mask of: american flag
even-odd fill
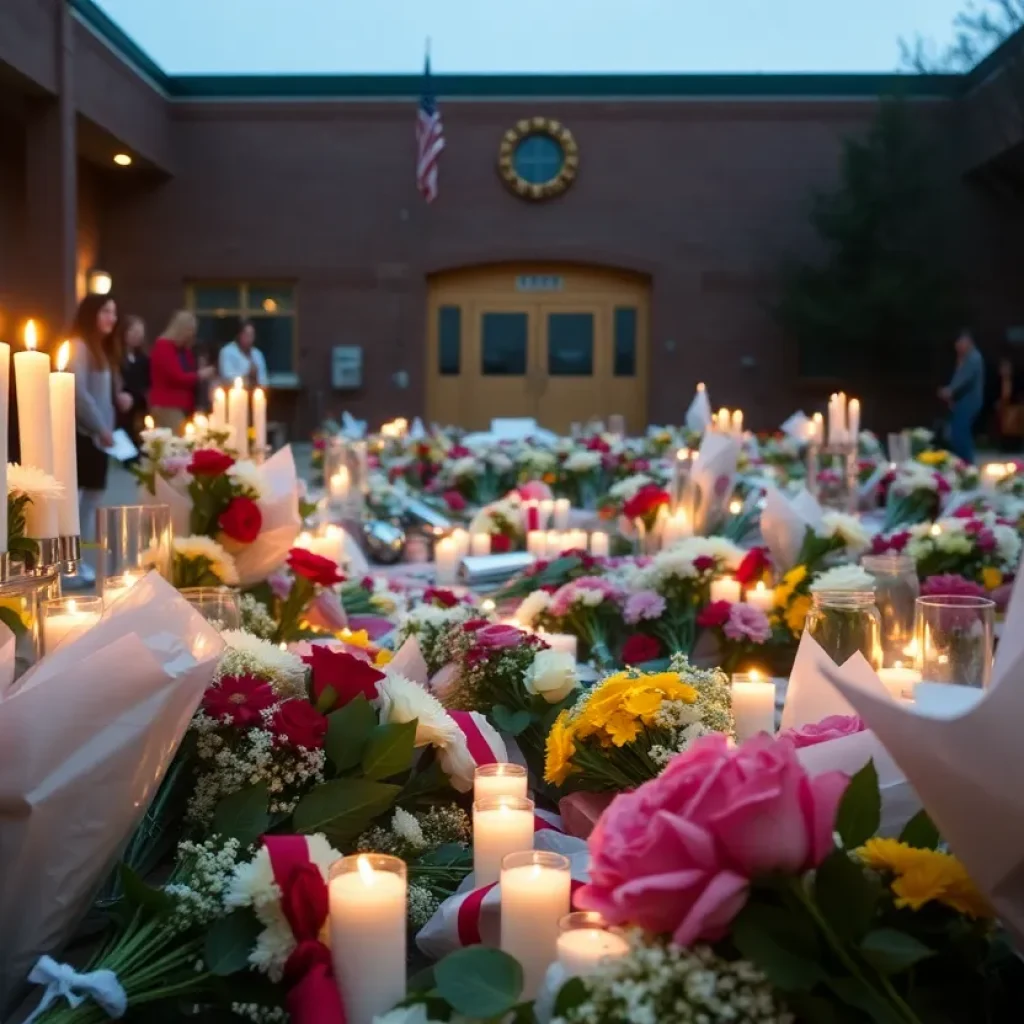
[[[418,107],[416,128],[417,158],[416,168],[417,188],[428,203],[433,202],[438,196],[438,173],[439,157],[445,146],[442,120],[438,109],[431,82],[430,58],[428,53],[425,62],[422,94]]]

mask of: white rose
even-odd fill
[[[541,695],[549,703],[554,704],[559,702],[578,686],[575,658],[568,652],[548,649],[538,653],[524,676],[524,685],[529,693]]]
[[[858,565],[844,565],[823,572],[816,576],[810,587],[812,593],[818,592],[855,591],[865,592],[875,590],[875,579]]]
[[[527,596],[522,602],[515,613],[515,618],[520,625],[532,628],[540,614],[546,610],[551,600],[550,594],[543,590],[537,590]]]

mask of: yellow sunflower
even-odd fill
[[[945,451],[936,450],[931,450],[920,453],[916,460],[927,466],[937,466],[943,464],[947,458]]]
[[[555,721],[546,741],[545,780],[551,784],[560,786],[575,769],[571,761],[576,750],[573,733],[569,723],[569,711],[563,710]]]

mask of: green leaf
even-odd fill
[[[843,850],[836,849],[824,860],[815,873],[814,893],[817,904],[835,932],[848,941],[857,942],[870,928],[881,892],[881,887],[877,878],[869,874]]]
[[[457,950],[436,964],[434,970],[438,992],[457,1013],[476,1018],[500,1017],[511,1010],[517,1002],[523,987],[523,972],[521,966],[513,957],[499,950],[478,946]]]
[[[866,959],[878,970],[889,975],[901,973],[921,961],[935,955],[934,951],[911,935],[894,929],[884,928],[869,932],[863,939],[860,948]]]
[[[262,926],[250,908],[240,908],[226,917],[215,920],[206,933],[204,944],[204,960],[208,970],[216,976],[230,975],[247,969],[249,954],[254,948]]]
[[[338,771],[345,771],[357,765],[361,760],[369,738],[377,724],[376,714],[364,694],[359,694],[343,707],[327,715],[328,727],[325,749],[327,756]]]
[[[470,848],[459,843],[451,842],[442,845],[421,855],[414,861],[415,866],[428,867],[447,867],[472,868],[473,854]]]
[[[213,833],[229,839],[237,839],[243,847],[252,846],[269,828],[269,789],[264,781],[240,790],[222,799],[215,808],[211,829]]]
[[[407,782],[401,793],[400,802],[404,806],[420,802],[427,796],[451,789],[448,778],[437,760],[433,760],[424,769],[417,765],[417,770]]]
[[[122,890],[126,899],[133,907],[148,911],[158,916],[171,913],[175,906],[174,900],[161,889],[149,887],[132,868],[125,864],[121,864],[119,870]]]
[[[554,1006],[554,1017],[564,1017],[572,1010],[584,1002],[588,994],[587,986],[580,977],[572,977],[558,991]]]
[[[881,819],[881,798],[877,773],[873,761],[869,762],[852,777],[839,805],[835,826],[847,850],[852,850],[862,845],[877,832]]]
[[[13,608],[5,606],[0,606],[0,623],[8,627],[16,637],[26,633],[26,627],[21,617]]]
[[[304,834],[323,832],[333,842],[344,842],[358,836],[376,816],[389,810],[402,788],[398,786],[362,778],[344,778],[324,783],[305,796],[296,807],[293,817],[295,828]]]
[[[413,720],[406,723],[381,725],[376,727],[365,750],[362,760],[362,768],[367,777],[374,779],[385,779],[407,771],[412,763],[418,721]]]
[[[813,926],[807,917],[757,902],[748,902],[733,924],[732,938],[741,955],[755,963],[777,987],[785,991],[810,991],[824,977]]]
[[[434,966],[431,964],[418,971],[409,978],[406,988],[408,993],[423,994],[431,992],[435,987]]]
[[[532,716],[527,710],[514,711],[503,705],[497,705],[492,708],[491,717],[495,725],[501,730],[514,737],[519,735],[529,727],[532,721]]]
[[[910,819],[900,834],[899,841],[918,849],[937,849],[940,842],[940,835],[937,828],[926,811],[922,809]]]

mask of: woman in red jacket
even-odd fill
[[[155,341],[150,356],[150,380],[149,406],[156,426],[179,432],[183,424],[195,411],[197,386],[200,381],[209,380],[216,371],[214,367],[198,368],[193,348],[197,330],[197,322],[194,315],[186,311],[177,311],[162,335]]]

